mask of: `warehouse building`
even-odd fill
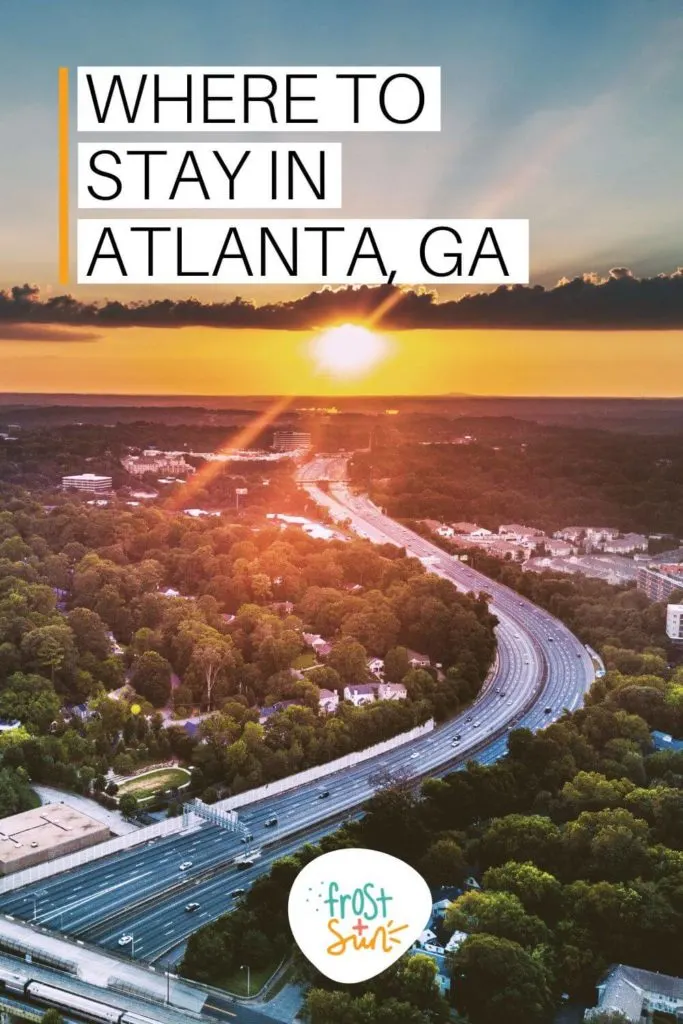
[[[65,804],[50,804],[21,813],[0,820],[0,875],[7,875],[75,852],[111,838],[110,830],[106,825]]]

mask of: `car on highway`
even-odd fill
[[[191,867],[193,866],[193,862],[190,860],[181,863],[179,867],[179,870],[183,871],[187,870]]]
[[[273,815],[265,820],[264,825],[266,827],[273,827],[277,826],[278,822],[277,816]]]
[[[236,898],[245,894],[247,889],[243,888],[237,888],[230,893],[231,897]]]
[[[546,714],[547,715],[552,713],[552,707],[548,706],[544,708],[544,714]]]
[[[127,934],[123,934],[118,941],[118,946],[126,946],[133,942],[133,936]]]
[[[240,838],[241,843],[245,844],[253,840],[253,836],[251,833],[247,833]]]
[[[318,798],[320,799],[324,799],[329,798],[330,794],[330,791],[326,789],[326,790],[321,791]]]
[[[411,760],[415,759],[419,757],[419,752],[416,752],[412,754],[411,753],[410,758]]]
[[[199,909],[200,905],[198,902],[189,902],[185,907],[185,912],[193,912]]]

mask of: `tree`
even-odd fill
[[[466,864],[462,849],[454,839],[443,838],[432,844],[420,862],[420,871],[431,886],[451,886],[459,883],[466,874]]]
[[[50,1008],[44,1012],[41,1018],[41,1024],[64,1024],[64,1019],[58,1010],[54,1008]]]
[[[136,816],[139,810],[139,804],[137,799],[133,793],[124,793],[119,799],[119,808],[125,819],[130,819]]]
[[[515,942],[491,935],[479,934],[467,938],[452,957],[452,993],[457,1010],[466,1013],[471,1024],[489,1024],[499,1021],[509,1024],[545,1024],[553,1007],[548,974],[540,962]]]
[[[131,683],[137,693],[149,701],[156,708],[164,707],[167,703],[171,693],[171,679],[172,669],[168,661],[155,651],[150,650],[144,652],[134,663],[131,673]]]
[[[346,638],[334,644],[328,658],[328,665],[336,671],[343,686],[364,682],[368,674],[367,661],[367,654],[364,647],[354,639]]]
[[[507,892],[485,891],[467,892],[451,903],[446,912],[445,923],[449,931],[459,930],[469,934],[483,932],[514,941],[527,948],[532,948],[550,940],[550,933],[544,924],[538,917],[527,915],[521,902],[517,896]]]

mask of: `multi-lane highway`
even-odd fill
[[[198,824],[185,834],[171,836],[43,881],[40,885],[18,890],[0,898],[0,910],[104,946],[120,954],[155,962],[177,962],[188,936],[201,925],[233,908],[240,895],[274,860],[327,833],[352,814],[375,792],[378,773],[398,772],[416,779],[443,774],[473,759],[489,764],[505,754],[510,728],[541,729],[567,709],[576,709],[594,678],[594,665],[587,651],[563,624],[509,589],[487,578],[382,514],[366,497],[354,495],[342,481],[343,466],[337,458],[308,465],[302,482],[309,494],[339,520],[347,520],[358,534],[376,542],[401,545],[430,569],[465,591],[486,591],[497,619],[497,661],[480,696],[468,710],[426,736],[322,779],[244,807],[238,814],[254,836],[245,846],[237,835],[213,824]],[[233,863],[236,855],[257,849],[262,853],[252,866],[241,870]],[[313,480],[333,480],[324,491]],[[118,943],[124,934],[131,940],[122,946]],[[265,825],[275,815],[277,825]]]

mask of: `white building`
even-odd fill
[[[631,553],[635,551],[646,551],[648,547],[648,539],[646,536],[634,533],[628,533],[621,537],[613,538],[605,540],[602,548],[605,552],[614,553]]]
[[[376,700],[376,686],[371,684],[359,684],[352,686],[346,686],[344,689],[344,699],[351,702],[356,708],[367,704],[372,703]]]
[[[381,700],[402,700],[407,698],[407,689],[403,684],[387,683],[380,683],[378,690],[378,698]]]
[[[328,714],[333,713],[337,710],[339,703],[339,696],[336,691],[333,691],[322,687],[319,692],[319,706],[321,710]]]
[[[506,540],[510,540],[520,542],[537,542],[545,536],[544,532],[535,528],[515,523],[504,524],[499,527],[499,536]]]
[[[62,479],[62,487],[63,491],[76,490],[95,493],[106,493],[111,491],[113,486],[112,476],[104,476],[91,473],[84,473],[82,474],[64,476]]]
[[[273,448],[279,452],[287,452],[299,450],[308,450],[311,446],[311,434],[306,432],[288,431],[276,431],[274,435]]]
[[[620,1013],[629,1021],[638,1024],[644,1017],[651,1018],[655,1011],[668,1014],[676,1020],[683,1009],[683,978],[653,972],[624,965],[617,965],[611,969],[598,986],[598,1002],[597,1006],[585,1012],[584,1020],[590,1021],[596,1015],[609,1012]]]
[[[384,659],[377,657],[372,657],[367,664],[368,670],[375,676],[380,679],[382,679],[384,675]]]
[[[683,604],[667,604],[666,629],[666,633],[670,640],[683,640]]]

